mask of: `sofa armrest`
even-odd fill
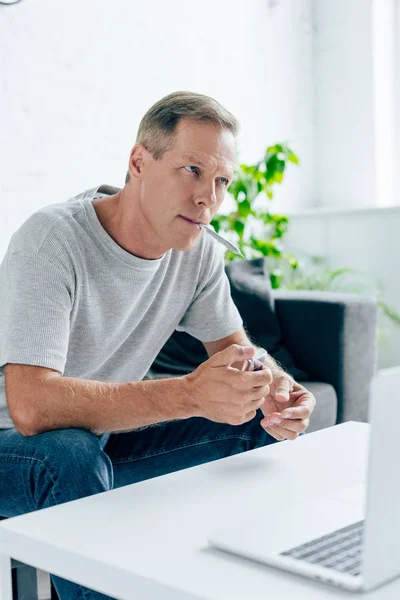
[[[377,306],[373,299],[353,294],[323,291],[293,290],[273,290],[276,313],[280,323],[284,344],[292,354],[296,365],[309,374],[310,380],[329,383],[335,388],[338,400],[337,423],[351,420],[368,422],[369,384],[376,369],[377,357],[376,330]]]

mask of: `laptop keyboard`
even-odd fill
[[[362,520],[326,535],[281,553],[282,555],[315,564],[354,576],[360,575],[361,569],[361,554],[363,538],[363,532],[364,520]]]

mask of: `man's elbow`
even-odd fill
[[[44,431],[43,425],[46,415],[43,400],[45,395],[47,382],[55,377],[61,377],[61,373],[52,369],[37,366],[21,364],[7,363],[5,366],[5,387],[7,403],[10,415],[17,431],[22,435],[26,437],[33,436]]]
[[[30,437],[36,435],[41,432],[37,429],[36,420],[32,414],[27,414],[33,412],[31,411],[22,410],[14,411],[10,410],[10,415],[14,423],[16,429],[22,436],[26,437]]]

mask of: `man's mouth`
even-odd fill
[[[191,219],[187,217],[180,215],[184,220],[190,224],[197,227],[199,229],[201,229],[199,224],[200,222],[196,220]]]

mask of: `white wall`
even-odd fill
[[[315,79],[316,89],[316,205],[327,207],[374,206],[376,202],[375,145],[373,94],[374,90],[372,45],[373,39],[371,0],[315,0],[317,29],[315,55],[316,65]]]
[[[331,268],[349,267],[371,276],[377,281],[381,282],[384,288],[384,301],[400,314],[400,286],[399,267],[400,245],[400,207],[388,207],[361,210],[343,211],[322,211],[318,214],[307,213],[292,215],[288,235],[285,239],[287,249],[328,257]],[[379,347],[379,368],[385,368],[400,364],[400,327],[393,326],[388,322],[381,323],[387,330],[386,341]]]
[[[128,158],[140,119],[152,103],[173,90],[185,89],[212,95],[238,117],[243,127],[239,141],[240,160],[247,163],[259,159],[268,144],[289,139],[302,161],[301,170],[293,167],[276,198],[287,210],[295,206],[309,206],[314,180],[314,132],[313,119],[312,0],[248,0],[202,0],[201,4],[178,0],[143,2],[131,0],[25,0],[12,6],[0,6],[0,67],[2,87],[0,101],[0,260],[13,232],[27,217],[41,206],[64,201],[76,193],[101,183],[123,185]]]
[[[376,201],[375,145],[372,0],[202,0],[201,5],[180,0],[141,2],[135,0],[26,0],[0,10],[0,261],[16,228],[40,206],[63,201],[83,190],[100,183],[123,185],[129,153],[134,141],[139,121],[150,105],[167,93],[180,89],[193,90],[214,96],[240,119],[243,131],[238,141],[240,159],[245,162],[257,161],[268,144],[288,139],[301,159],[301,167],[290,167],[282,187],[275,192],[273,211],[289,213],[314,206],[369,206]],[[368,265],[388,283],[388,298],[399,310],[400,291],[397,287],[398,223],[389,211],[372,217],[359,211],[352,217],[333,217],[328,231],[320,228],[320,217],[293,219],[290,237],[303,251],[331,251],[333,263]],[[400,353],[400,342],[396,342],[384,359],[389,365]]]
[[[395,27],[394,38],[393,42],[395,50],[394,71],[395,71],[394,82],[394,105],[395,109],[394,120],[395,143],[394,164],[394,176],[395,198],[395,202],[400,203],[400,0],[394,0],[394,7]]]
[[[396,179],[395,174],[396,168],[396,86],[395,80],[396,74],[396,49],[395,38],[396,14],[395,5],[399,0],[373,0],[372,20],[373,24],[373,64],[374,94],[373,98],[374,106],[376,185],[376,206],[399,205],[398,197],[395,188]]]
[[[398,192],[394,191],[395,173],[395,102],[394,91],[396,87],[395,42],[395,19],[397,0],[315,0],[315,67],[316,195],[315,206],[334,208],[346,208],[384,206],[399,204]]]

